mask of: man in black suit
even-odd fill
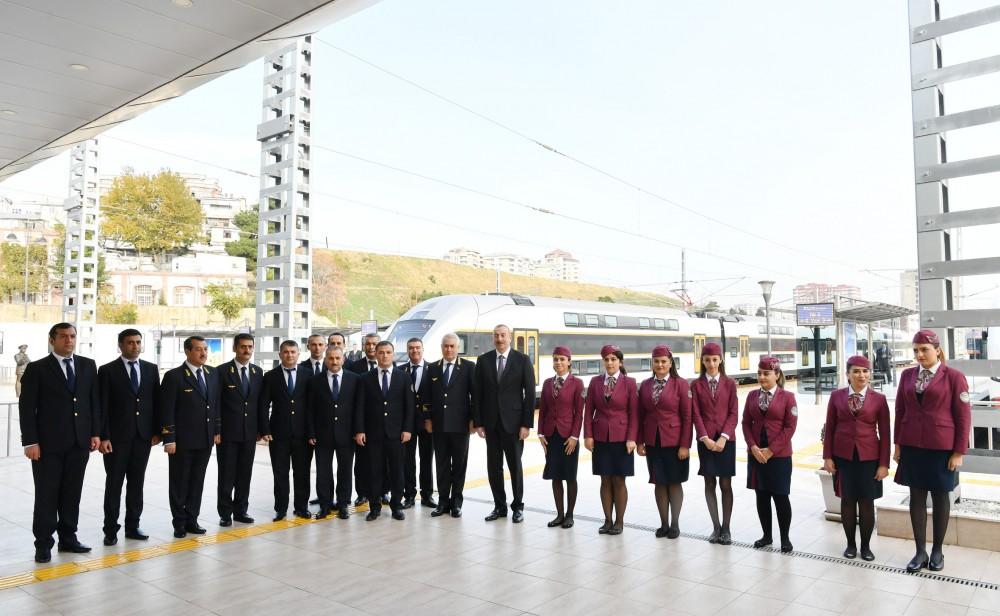
[[[221,420],[219,383],[216,370],[206,365],[208,350],[206,340],[200,336],[191,336],[184,340],[185,363],[166,372],[161,385],[159,411],[163,425],[161,435],[165,451],[169,456],[169,483],[168,492],[175,538],[184,538],[188,532],[203,535],[206,531],[198,523],[206,471],[212,447],[220,442]]]
[[[457,519],[462,516],[463,494],[467,466],[470,434],[473,430],[473,388],[475,364],[468,360],[458,358],[459,339],[455,333],[444,335],[441,342],[442,360],[429,366],[425,377],[429,384],[428,395],[429,414],[424,418],[425,430],[432,435],[437,471],[439,503],[431,514],[434,518],[449,513]]]
[[[341,332],[334,332],[329,335],[325,342],[322,342],[323,347],[319,355],[319,369],[316,371],[316,360],[311,357],[308,361],[313,366],[314,374],[317,374],[325,369],[325,351],[331,348],[337,348],[344,350],[346,343],[346,338]],[[330,494],[333,494],[335,490],[331,474]],[[318,497],[310,502],[310,504],[320,504],[320,500]],[[314,345],[311,341],[309,344],[310,352],[313,353]]]
[[[355,454],[354,467],[355,488],[357,495],[354,505],[359,506],[367,502],[369,493],[368,480],[367,450],[358,447]],[[347,369],[361,376],[370,371],[374,371],[378,365],[375,356],[375,350],[380,338],[378,334],[366,334],[364,338],[364,356],[349,364]]]
[[[125,525],[126,539],[147,540],[149,536],[138,527],[143,507],[143,484],[151,448],[160,442],[157,407],[160,387],[158,366],[138,358],[142,349],[142,335],[137,329],[126,329],[118,334],[120,357],[100,367],[98,371],[99,396],[103,418],[100,447],[106,472],[104,503],[104,545],[111,546],[117,543],[118,520],[123,485],[127,478]]]
[[[523,475],[521,461],[524,440],[528,437],[534,421],[535,381],[533,368],[527,356],[511,348],[511,330],[505,325],[498,325],[492,330],[495,349],[478,357],[475,375],[474,397],[474,423],[480,436],[486,438],[488,477],[494,499],[494,509],[485,519],[489,522],[508,515],[504,484],[503,461],[505,456],[511,478],[513,497],[511,504],[513,523],[520,523],[523,519]]]
[[[279,345],[280,365],[265,374],[260,410],[266,419],[262,435],[263,440],[267,442],[274,480],[275,522],[284,519],[287,513],[289,497],[289,469],[291,468],[294,484],[293,512],[296,517],[305,519],[312,518],[308,507],[310,491],[310,469],[314,449],[308,441],[307,426],[307,383],[314,377],[309,366],[297,363],[299,352],[298,343],[293,340],[286,340]]]
[[[419,482],[421,502],[422,506],[433,508],[438,505],[433,499],[433,444],[431,434],[425,429],[424,418],[429,416],[429,389],[430,381],[426,378],[427,363],[423,361],[423,346],[420,338],[412,338],[407,341],[407,351],[408,361],[399,365],[410,377],[415,400],[415,436],[404,446],[404,494],[403,509],[414,507],[417,490],[417,453],[419,448]]]
[[[218,478],[217,507],[220,518],[220,526],[227,527],[232,525],[232,521],[248,524],[255,522],[248,514],[248,501],[256,444],[266,427],[265,415],[259,411],[260,395],[263,385],[263,370],[251,362],[254,349],[254,338],[251,334],[241,333],[234,337],[233,348],[235,355],[234,359],[217,368],[220,387],[222,430],[217,448]]]
[[[62,552],[87,553],[91,548],[79,542],[76,535],[78,524],[80,498],[89,454],[100,446],[101,417],[96,364],[92,359],[74,355],[77,333],[74,325],[60,322],[50,329],[48,338],[53,352],[44,358],[28,364],[22,377],[22,389],[19,401],[19,415],[25,456],[31,461],[35,492],[32,530],[35,537],[35,561],[41,563],[50,562],[53,531],[58,533],[58,550]]]
[[[354,418],[363,408],[361,377],[343,369],[344,357],[342,347],[327,347],[324,374],[310,380],[307,388],[308,410],[308,430],[310,443],[316,447],[317,485],[320,508],[317,519],[326,518],[335,506],[338,511],[338,518],[348,519],[351,493],[351,472],[355,446],[353,424]],[[337,461],[337,475],[335,484],[332,468],[334,455]]]
[[[383,476],[388,468],[388,483],[391,490],[390,506],[395,520],[405,520],[401,501],[403,486],[403,447],[412,437],[414,418],[414,396],[408,375],[393,365],[394,347],[389,341],[378,342],[376,350],[378,369],[362,376],[363,388],[363,404],[356,415],[354,424],[356,444],[365,449],[369,468],[369,512],[365,520],[372,521],[380,516]]]
[[[310,374],[315,375],[322,372],[324,364],[324,357],[327,346],[327,342],[321,334],[312,334],[307,340],[306,345],[310,355],[299,364],[302,366],[310,369]]]

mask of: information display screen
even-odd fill
[[[813,327],[818,326],[831,326],[835,324],[834,307],[834,303],[816,303],[812,304],[796,304],[796,309],[797,325]]]

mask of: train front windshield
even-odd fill
[[[406,357],[406,344],[408,339],[415,338],[423,339],[425,335],[436,321],[427,319],[411,319],[413,320],[398,321],[393,327],[386,339],[393,344],[395,353],[394,356],[397,362],[403,361]]]

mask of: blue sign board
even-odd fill
[[[833,303],[817,303],[813,304],[796,304],[797,325],[802,326],[831,326],[835,324],[835,312]]]

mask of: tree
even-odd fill
[[[597,299],[598,302],[609,303],[615,303],[615,300],[610,296],[599,296]]]
[[[106,238],[130,244],[140,253],[149,253],[159,257],[168,252],[185,249],[197,241],[203,239],[202,227],[203,215],[200,204],[192,196],[180,176],[167,170],[154,176],[146,175],[136,175],[130,172],[116,178],[107,196],[102,199],[102,210],[104,214],[101,225],[102,235]]]
[[[208,306],[209,312],[219,313],[225,320],[227,327],[232,320],[240,315],[242,309],[247,306],[248,295],[244,290],[228,284],[211,284],[206,287],[206,291],[210,298]]]
[[[235,215],[233,221],[240,231],[240,237],[235,241],[225,244],[225,251],[231,256],[242,257],[246,258],[246,268],[248,272],[255,272],[258,250],[257,239],[259,215],[258,209],[256,205],[249,210],[241,212]]]
[[[718,303],[714,300],[707,303],[703,308],[704,311],[709,312],[718,312],[720,308]]]
[[[28,299],[24,297],[25,247],[21,244],[7,242],[0,245],[0,290],[0,294],[9,302],[13,302],[14,297],[20,297],[22,302]],[[48,257],[47,246],[43,245],[31,244],[28,250],[28,295],[40,293],[47,287],[48,281],[47,261]]]

